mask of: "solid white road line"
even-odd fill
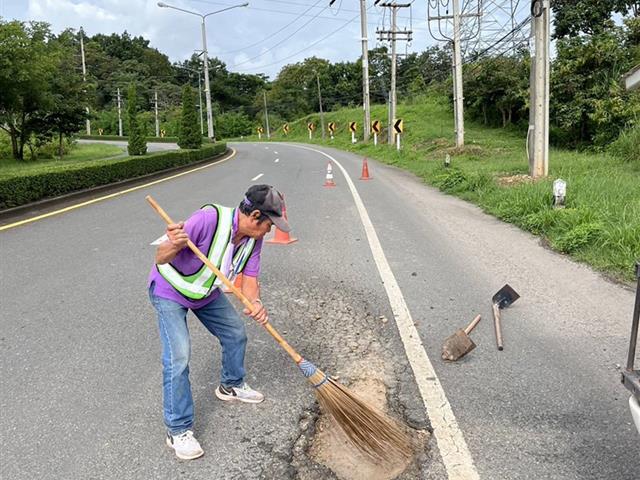
[[[325,156],[340,168],[348,184],[365,230],[373,256],[389,300],[405,351],[411,366],[433,429],[443,462],[450,480],[478,480],[479,476],[465,440],[431,362],[423,346],[402,293],[389,264],[363,202],[355,186],[346,170],[336,159],[322,151],[299,145],[289,146],[310,150]]]
[[[252,177],[251,181],[255,181],[259,179],[259,178],[263,176],[263,173],[261,173],[259,174],[253,178]]]
[[[214,165],[218,165],[234,157],[236,153],[236,149],[230,148],[231,154],[220,160],[167,177],[120,191],[101,197],[97,198],[57,210],[9,224],[0,226],[0,231],[10,229],[25,224],[63,213],[112,198],[160,183],[210,167]]]

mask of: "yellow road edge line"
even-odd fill
[[[234,148],[230,148],[232,151],[230,155],[220,160],[186,171],[150,182],[97,198],[40,215],[2,226],[0,226],[0,231],[6,230],[30,223],[79,208],[116,197],[128,193],[135,191],[188,174],[225,162],[235,156],[237,152]]]

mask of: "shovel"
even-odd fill
[[[519,298],[520,298],[519,294],[511,287],[507,284],[492,297],[493,307],[494,322],[497,346],[499,351],[503,351],[503,343],[501,327],[500,310],[509,306]]]
[[[456,361],[471,351],[477,346],[475,344],[468,335],[474,329],[481,319],[481,315],[477,315],[474,319],[464,330],[459,329],[445,340],[442,347],[442,356],[443,360]]]

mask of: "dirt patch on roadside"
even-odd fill
[[[503,186],[516,186],[522,184],[533,183],[537,181],[541,178],[534,178],[527,174],[515,174],[517,175],[503,176],[497,177],[496,180],[497,184]]]

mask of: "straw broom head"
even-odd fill
[[[331,415],[350,441],[356,448],[376,462],[391,462],[399,459],[406,460],[410,459],[414,453],[414,445],[406,430],[401,427],[399,423],[361,399],[347,388],[329,377],[308,361],[302,360],[299,364],[300,369],[314,387],[318,401],[323,411]]]

